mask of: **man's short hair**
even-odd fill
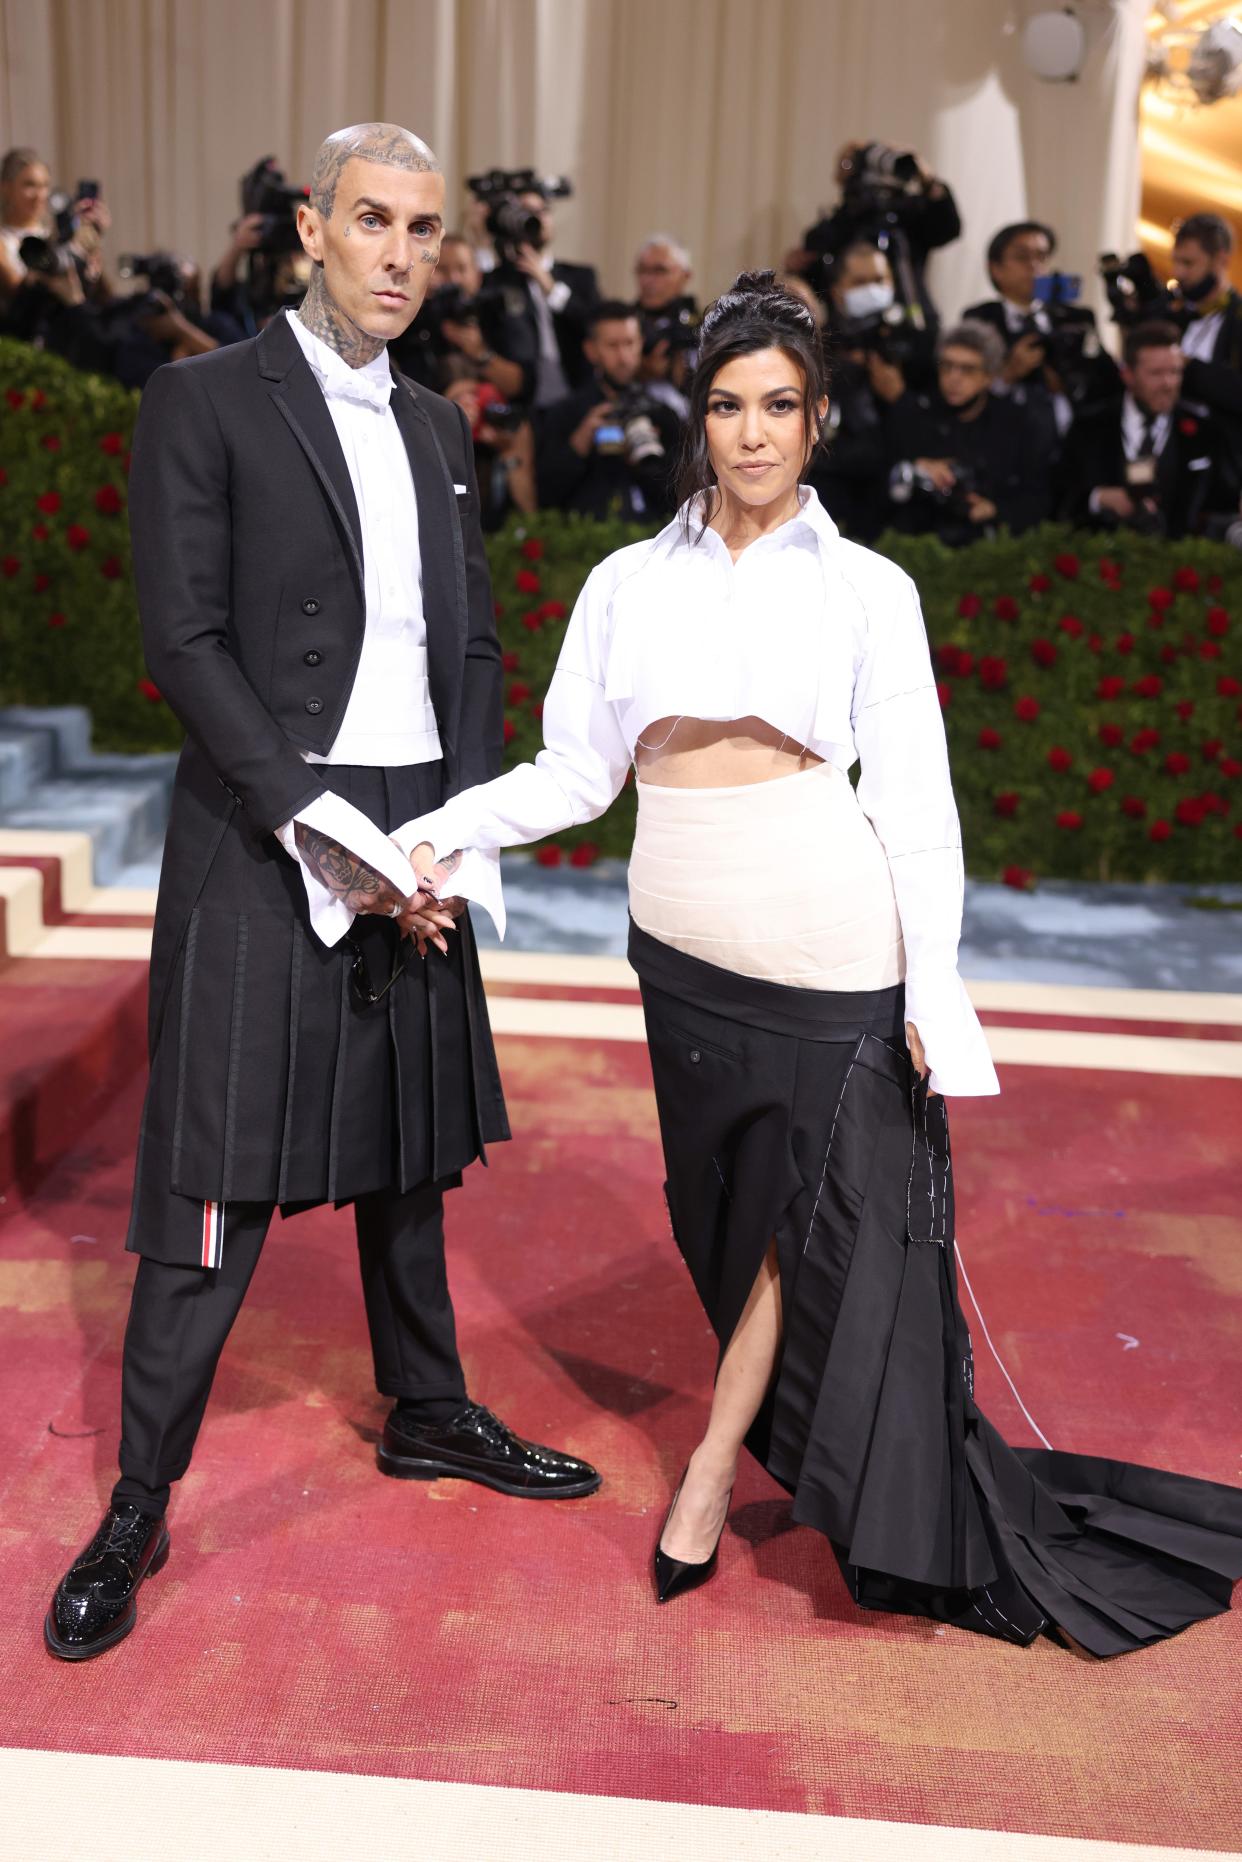
[[[1005,346],[998,332],[990,325],[975,319],[966,319],[943,330],[937,338],[936,355],[938,363],[948,348],[970,349],[977,354],[990,377],[998,375],[1003,367],[1005,356]]]
[[[608,322],[616,322],[634,320],[641,320],[640,311],[634,303],[618,299],[603,299],[591,308],[587,321],[587,334],[593,337],[599,325]]]
[[[657,232],[651,234],[642,241],[636,255],[636,259],[649,249],[660,247],[667,249],[678,267],[688,272],[692,270],[691,254],[688,248],[670,235]]]
[[[1215,259],[1231,254],[1234,246],[1233,230],[1221,216],[1210,212],[1201,212],[1189,216],[1174,227],[1174,246],[1194,240],[1208,256]]]
[[[326,219],[330,219],[334,210],[337,185],[347,162],[355,159],[414,172],[441,173],[440,163],[433,152],[421,139],[401,126],[382,122],[371,122],[351,126],[333,133],[321,144],[313,163],[310,185],[310,204]]]
[[[0,185],[11,185],[29,167],[41,164],[41,158],[33,148],[25,146],[18,146],[7,150],[0,161]]]
[[[994,234],[987,248],[986,259],[989,270],[1003,260],[1010,246],[1017,238],[1037,234],[1047,239],[1050,256],[1057,248],[1057,239],[1054,229],[1048,224],[1031,220],[1007,224]]]
[[[1148,349],[1156,348],[1179,347],[1181,336],[1178,326],[1168,321],[1150,320],[1139,324],[1126,332],[1123,344],[1123,359],[1126,366],[1132,369],[1143,352]]]

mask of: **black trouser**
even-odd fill
[[[138,1264],[124,1344],[120,1475],[112,1502],[133,1501],[158,1512],[167,1505],[170,1485],[187,1471],[219,1359],[254,1272],[273,1213],[272,1204],[238,1203],[226,1207],[219,1268],[185,1267],[143,1257]],[[378,1390],[384,1395],[432,1405],[464,1401],[465,1391],[444,1259],[443,1200],[441,1191],[425,1186],[402,1195],[386,1189],[358,1199],[354,1206],[363,1288]]]

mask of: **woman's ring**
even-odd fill
[[[400,914],[401,910],[401,906],[399,902],[394,902],[389,911],[388,916],[391,918],[397,918]]]

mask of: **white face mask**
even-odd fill
[[[846,316],[852,320],[858,320],[878,314],[883,314],[893,307],[894,291],[891,284],[878,280],[846,289],[843,295],[843,306]]]

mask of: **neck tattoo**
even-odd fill
[[[304,326],[328,345],[352,368],[361,368],[383,353],[386,347],[384,340],[370,335],[353,322],[331,297],[325,285],[322,266],[316,266],[306,295],[298,309],[297,315]]]

